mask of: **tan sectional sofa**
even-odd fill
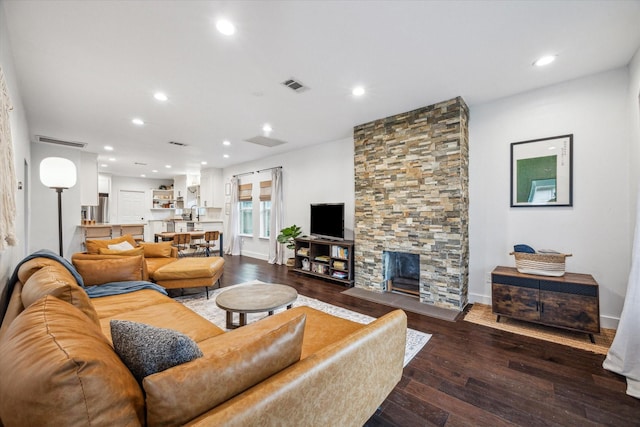
[[[371,416],[401,378],[406,332],[406,316],[402,310],[393,311],[368,325],[359,324],[306,307],[294,308],[229,332],[225,332],[176,301],[152,289],[90,299],[68,268],[54,259],[38,257],[21,263],[0,330],[0,419],[5,426],[50,425],[132,426],[136,425],[295,426],[360,426]],[[137,380],[114,348],[110,325],[111,319],[136,322],[177,331],[189,337],[202,352],[203,356]],[[101,261],[94,260],[97,269]]]
[[[101,269],[91,267],[87,275],[95,276],[90,279],[92,284],[99,284],[104,283],[104,273],[112,269],[108,260],[117,258],[142,256],[141,280],[153,281],[166,289],[175,289],[197,287],[204,287],[208,293],[208,286],[214,286],[223,274],[224,262],[223,257],[204,257],[178,258],[178,251],[170,242],[150,243],[143,242],[139,245],[130,234],[111,239],[95,239],[86,241],[87,252],[73,254],[72,261],[76,268],[80,269],[91,260],[102,259],[107,260]],[[109,249],[109,245],[116,245],[125,241],[135,248],[128,250]]]

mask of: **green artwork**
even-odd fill
[[[557,196],[556,194],[557,164],[557,155],[539,157],[517,160],[516,166],[517,168],[517,203],[537,202],[541,195],[540,191],[536,197],[537,185],[544,183],[546,201],[555,201]]]

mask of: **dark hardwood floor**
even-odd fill
[[[431,340],[405,368],[401,381],[366,425],[371,426],[499,426],[510,425],[533,426],[640,426],[640,401],[625,394],[625,379],[602,368],[603,356],[462,321],[450,322],[407,312],[410,328],[433,334]],[[224,274],[221,281],[223,287],[254,279],[293,286],[301,294],[376,317],[388,312],[393,308],[341,294],[346,289],[341,285],[291,272],[284,266],[275,266],[249,257],[227,256]]]

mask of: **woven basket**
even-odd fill
[[[521,252],[511,252],[510,255],[514,255],[515,259],[516,269],[521,273],[538,275],[559,277],[565,275],[565,258],[573,255],[571,254],[536,254]]]

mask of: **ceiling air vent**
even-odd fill
[[[266,137],[262,136],[254,136],[256,137],[249,138],[244,141],[267,147],[273,147],[284,144],[287,142],[280,140]]]
[[[143,166],[147,166],[147,163],[138,162],[134,162],[135,165]]]
[[[66,141],[40,135],[36,135],[36,141],[40,143],[59,145],[74,148],[78,148],[82,149],[82,148],[86,147],[87,143],[75,142],[70,141]]]
[[[182,147],[186,147],[187,145],[187,144],[179,142],[173,141],[169,141],[168,143],[172,145],[174,145]]]
[[[296,92],[299,93],[303,92],[310,89],[300,82],[293,78],[291,78],[281,83]]]

